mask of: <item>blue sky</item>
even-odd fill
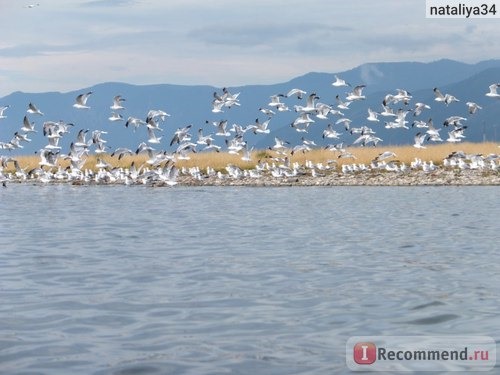
[[[115,81],[137,84],[167,83],[180,84],[208,84],[218,86],[229,86],[283,82],[311,71],[324,72],[340,72],[368,62],[395,61],[430,61],[446,58],[472,63],[482,60],[500,57],[500,45],[497,40],[499,19],[425,19],[425,1],[380,0],[376,1],[358,0],[345,1],[327,0],[247,0],[33,0],[41,5],[31,8],[26,7],[30,2],[0,0],[0,21],[4,32],[0,44],[0,97],[15,91],[35,92],[76,90],[102,82]]]

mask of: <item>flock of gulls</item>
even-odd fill
[[[192,124],[179,128],[166,138],[162,126],[170,115],[164,110],[152,109],[143,117],[123,116],[126,98],[116,94],[111,103],[109,121],[124,124],[124,128],[133,131],[143,131],[146,138],[134,150],[122,147],[112,149],[107,143],[105,130],[75,129],[75,124],[62,121],[44,121],[39,125],[32,121],[34,117],[42,119],[45,114],[32,101],[28,104],[22,127],[14,133],[10,141],[0,143],[0,181],[4,186],[11,181],[94,183],[177,185],[178,177],[184,175],[199,180],[210,178],[223,179],[260,178],[267,176],[275,178],[296,177],[301,175],[322,176],[330,170],[337,170],[337,159],[352,158],[354,163],[342,163],[341,173],[376,171],[405,172],[411,170],[435,171],[438,166],[417,158],[409,165],[399,162],[395,153],[391,151],[382,152],[368,164],[357,164],[349,146],[377,146],[382,140],[371,126],[354,127],[348,115],[350,104],[366,99],[363,92],[365,85],[352,86],[336,75],[332,87],[347,88],[346,96],[335,95],[336,103],[331,105],[320,102],[318,95],[297,88],[271,96],[268,103],[258,109],[267,117],[247,125],[229,124],[227,120],[208,121],[196,130]],[[458,143],[465,139],[466,117],[450,116],[443,123],[447,133],[434,125],[432,119],[423,120],[426,112],[432,108],[429,103],[412,103],[412,94],[405,90],[398,89],[383,98],[380,111],[368,107],[366,121],[371,124],[383,123],[386,129],[402,128],[415,131],[413,147],[425,150],[427,143],[447,142]],[[290,125],[296,132],[303,133],[302,143],[294,145],[283,139],[275,138],[275,143],[269,149],[273,155],[259,160],[252,159],[255,155],[245,139],[246,133],[269,134],[271,121],[278,113],[292,111],[298,115]],[[177,167],[177,161],[190,159],[193,152],[219,151],[240,156],[242,160],[249,163],[249,168],[242,168],[229,163],[223,170]],[[498,171],[500,167],[500,157],[496,155],[466,154],[457,150],[443,160],[443,167]],[[322,135],[324,140],[332,143],[322,147],[332,152],[332,158],[324,163],[291,163],[290,156],[298,152],[305,153],[321,147],[306,138],[309,128],[322,122],[326,123]],[[38,166],[29,170],[23,169],[17,159],[8,153],[15,149],[19,149],[38,132],[46,138],[46,145],[37,152],[40,159]],[[219,92],[214,91],[212,101],[212,112],[221,116],[232,108],[240,106],[239,93],[231,93],[226,87]],[[434,105],[452,106],[461,101],[450,93],[444,93],[434,87]],[[86,92],[77,96],[73,105],[75,111],[92,110],[89,101],[93,92]],[[137,165],[135,160],[127,167],[112,166],[112,160],[121,160],[124,156],[147,155],[143,164]],[[500,100],[499,83],[493,83],[484,95],[490,98]],[[472,116],[483,108],[474,102],[466,102],[468,113]],[[356,134],[356,139],[348,145],[338,141],[344,133]],[[62,137],[74,137],[68,150],[62,150],[61,141]],[[85,168],[87,158],[93,154],[97,157],[95,168]],[[9,106],[0,107],[0,120],[7,118]],[[160,149],[162,143],[167,143],[172,151]]]

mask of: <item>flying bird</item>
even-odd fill
[[[349,86],[351,85],[348,83],[343,79],[342,79],[336,75],[334,75],[335,79],[336,79],[332,84],[332,86],[338,87]]]
[[[126,100],[120,95],[118,95],[114,97],[112,106],[110,106],[110,109],[114,111],[121,110],[125,109],[126,108],[122,106],[122,102]]]
[[[10,107],[9,105],[5,106],[0,107],[0,119],[1,119],[8,117],[4,115],[4,111]]]
[[[483,108],[476,103],[474,102],[468,102],[466,103],[468,110],[469,114],[473,114],[477,112],[479,110]]]
[[[438,88],[434,88],[433,90],[435,94],[435,101],[442,102],[443,102],[447,105],[451,103],[452,102],[457,102],[459,101],[456,97],[452,95],[447,93],[444,96]]]
[[[92,91],[86,93],[78,95],[76,98],[76,102],[73,105],[74,108],[81,109],[90,109],[90,107],[86,105],[87,101],[89,97],[92,93]]]
[[[31,101],[28,106],[27,112],[31,114],[43,115],[43,111],[42,113]]]
[[[489,89],[490,91],[484,95],[488,96],[486,97],[491,97],[493,98],[500,99],[500,94],[496,92],[498,91],[497,90],[500,85],[500,83],[495,83],[491,85],[490,84]]]
[[[356,86],[355,86],[352,92],[347,95],[346,100],[351,101],[358,100],[362,100],[366,98],[362,93],[363,89],[367,86],[365,85],[358,85]]]
[[[34,132],[38,132],[34,129],[34,122],[30,122],[27,116],[24,116],[23,122],[23,126],[21,128],[22,131],[26,133]]]
[[[286,97],[292,97],[290,96],[296,95],[297,97],[297,99],[301,99],[304,97],[302,96],[306,94],[306,91],[297,88],[291,89],[286,95]]]
[[[427,148],[423,145],[423,144],[427,135],[424,133],[419,132],[415,135],[414,139],[414,143],[413,147],[423,149]]]
[[[418,102],[419,103],[415,103],[415,108],[413,111],[413,116],[418,116],[422,113],[424,109],[430,109],[432,108],[428,105],[424,103]]]

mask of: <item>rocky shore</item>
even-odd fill
[[[6,175],[0,175],[0,183],[5,187],[12,183],[28,183],[37,185],[66,184],[86,186],[91,185],[130,185],[158,187],[189,186],[243,186],[266,187],[293,186],[482,186],[500,186],[500,169],[479,168],[475,169],[463,169],[452,167],[434,166],[432,170],[427,170],[420,168],[408,168],[404,170],[391,171],[383,169],[352,170],[326,169],[319,171],[315,169],[301,168],[294,169],[293,173],[283,173],[277,174],[275,170],[242,170],[236,167],[226,168],[226,173],[220,172],[202,173],[198,168],[186,169],[179,169],[172,166],[139,172],[118,168],[108,171],[102,169],[96,173],[89,171],[72,174],[62,170],[52,173],[45,171],[41,174],[33,173],[10,173]]]
[[[190,176],[178,176],[177,185],[182,186],[244,186],[267,187],[292,186],[478,186],[485,185],[500,186],[500,172],[470,170],[462,171],[440,169],[432,172],[416,171],[409,171],[404,173],[386,172],[378,172],[374,171],[349,173],[332,172],[322,176],[302,175],[291,177],[283,177],[263,176],[259,178],[244,177],[240,178],[226,178],[208,177],[201,179],[196,179]]]

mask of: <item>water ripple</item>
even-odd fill
[[[365,188],[361,187],[256,189],[248,188],[158,189],[115,187],[30,186],[13,184],[0,192],[4,211],[11,214],[0,216],[0,374],[225,374],[345,374],[345,343],[350,336],[377,335],[483,334],[499,338],[500,316],[497,311],[500,258],[497,242],[499,209],[496,187],[452,188]]]

